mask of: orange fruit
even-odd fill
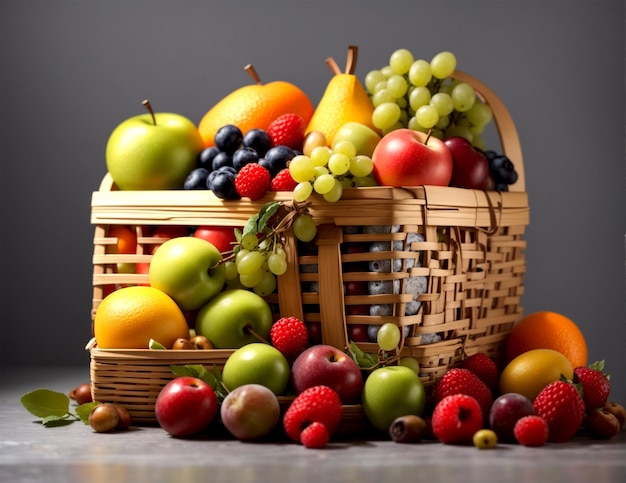
[[[508,339],[507,348],[507,358],[509,362],[525,351],[542,348],[559,351],[569,359],[573,367],[585,366],[587,362],[588,350],[586,340],[578,326],[569,318],[561,314],[548,311],[541,311],[530,314],[518,321],[513,327]]]
[[[532,402],[542,389],[551,383],[560,379],[562,375],[569,379],[573,378],[573,367],[568,358],[560,352],[550,349],[534,349],[525,352],[516,357],[506,365],[500,377],[499,384],[500,394],[515,393],[522,394]]]
[[[119,289],[105,297],[98,306],[94,319],[94,335],[98,347],[104,349],[111,348],[148,349],[150,338],[169,348],[177,338],[189,338],[189,331],[186,319],[182,311],[170,297],[156,288],[144,286],[133,286]]]
[[[237,125],[243,134],[254,128],[267,129],[270,123],[283,114],[293,113],[299,115],[307,124],[313,114],[314,107],[307,95],[299,88],[293,84],[285,81],[278,81],[262,84],[252,66],[246,66],[246,69],[257,83],[239,88],[229,94],[212,107],[202,118],[198,126],[198,130],[206,147],[213,146],[215,133],[223,126],[229,124]]]
[[[108,245],[105,252],[109,253],[130,254],[136,253],[137,241],[137,236],[135,230],[128,226],[124,225],[111,225],[108,231],[108,237],[117,238],[117,245]]]

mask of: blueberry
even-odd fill
[[[235,187],[235,175],[227,170],[217,170],[215,175],[209,178],[211,180],[210,187],[214,194],[221,199],[236,199],[238,196]]]
[[[220,152],[218,148],[213,146],[204,149],[198,156],[196,164],[197,168],[204,168],[210,171],[213,169],[212,165],[214,157]]]
[[[259,157],[257,153],[253,148],[249,147],[242,147],[235,151],[232,156],[232,164],[235,169],[239,171],[247,164],[252,163],[256,163],[259,161]]]
[[[221,151],[213,158],[212,167],[214,171],[226,166],[232,166],[232,155],[223,151]]]
[[[509,158],[505,155],[501,155],[496,157],[491,161],[490,170],[495,179],[496,184],[504,183],[505,184],[513,184],[517,179],[518,175],[513,164]]]
[[[280,171],[277,167],[276,163],[269,159],[265,158],[261,158],[258,160],[258,164],[262,166],[268,170],[269,171],[272,178],[276,176],[276,174]]]
[[[210,173],[208,169],[202,168],[197,168],[192,170],[185,180],[184,185],[184,190],[202,190],[207,189],[207,179]]]
[[[287,166],[287,162],[295,156],[295,152],[287,146],[283,145],[279,145],[271,148],[267,151],[263,157],[266,161],[273,169],[275,173],[276,173],[283,169]],[[272,173],[272,170],[269,172]]]
[[[231,154],[241,146],[243,138],[242,132],[237,126],[230,124],[223,126],[215,133],[214,140],[215,146],[221,151]]]
[[[264,129],[255,128],[250,130],[243,136],[243,140],[242,142],[244,147],[249,147],[255,150],[259,156],[259,157],[263,157],[267,151],[271,148],[272,145],[271,140],[268,134]]]

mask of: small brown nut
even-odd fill
[[[616,402],[612,401],[607,401],[604,406],[603,409],[613,414],[617,419],[620,425],[620,430],[623,429],[626,423],[626,408],[620,404]]]
[[[124,407],[118,404],[114,403],[104,403],[107,405],[111,406],[116,409],[118,413],[119,419],[118,423],[115,429],[128,429],[132,423],[132,419],[129,411]]]
[[[174,342],[171,348],[173,350],[191,350],[196,349],[195,345],[191,343],[188,339],[181,338],[177,338]]]
[[[100,433],[113,431],[117,426],[119,422],[119,414],[115,407],[105,404],[98,404],[91,412],[88,419],[90,425],[94,431]]]
[[[194,346],[196,349],[201,350],[205,350],[212,349],[213,347],[211,343],[207,337],[200,335],[196,335],[190,339],[190,341]]]
[[[604,408],[598,408],[589,412],[584,419],[583,426],[592,437],[600,439],[609,439],[616,435],[620,430],[620,424],[616,416]]]
[[[91,390],[91,386],[88,382],[83,384],[81,384],[75,388],[69,393],[69,397],[75,401],[79,405],[85,404],[93,401],[92,396]]]

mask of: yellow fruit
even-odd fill
[[[98,348],[102,349],[113,348],[148,349],[150,339],[154,339],[167,348],[171,347],[175,340],[179,338],[189,338],[189,331],[187,322],[183,313],[173,300],[163,292],[153,287],[141,286],[124,287],[113,292],[104,298],[98,307],[94,319],[94,334]]]
[[[507,364],[501,375],[499,385],[500,394],[511,393],[520,393],[532,401],[543,388],[549,384],[560,379],[562,375],[569,379],[573,378],[573,367],[568,358],[560,352],[550,349],[535,349],[522,353]]]
[[[230,93],[211,108],[203,117],[198,126],[198,130],[206,147],[213,146],[215,133],[223,126],[229,124],[236,125],[244,134],[254,128],[267,129],[270,123],[283,114],[293,113],[299,115],[307,124],[310,120],[314,110],[313,104],[304,92],[296,86],[286,81],[278,81],[262,84],[255,70],[251,65],[247,65],[245,69],[255,81],[255,84],[244,86]]]
[[[372,123],[372,115],[374,108],[366,92],[354,71],[356,64],[357,46],[349,46],[348,57],[345,72],[342,73],[331,58],[326,61],[335,74],[329,82],[321,99],[307,127],[306,132],[317,131],[322,132],[325,136],[329,146],[332,144],[335,133],[343,125],[349,122],[356,122],[364,124],[379,133]]]

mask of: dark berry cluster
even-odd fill
[[[497,191],[509,191],[509,185],[514,184],[518,178],[518,174],[513,163],[506,155],[497,153],[496,151],[488,150],[485,153],[489,163],[490,173],[494,182],[494,189]]]

